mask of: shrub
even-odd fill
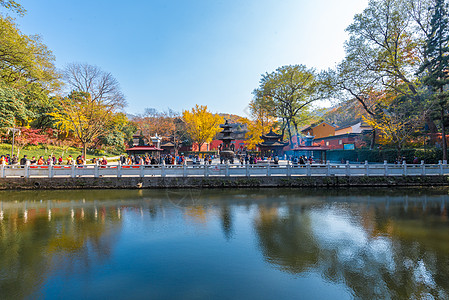
[[[348,160],[352,162],[364,162],[364,161],[381,163],[385,161],[392,163],[396,161],[399,155],[398,151],[394,149],[372,150],[360,149],[355,150],[331,150],[327,151],[327,160],[335,161]],[[402,149],[400,155],[405,157],[407,162],[412,163],[415,156],[419,159],[419,161],[423,160],[427,163],[438,163],[438,161],[442,159],[442,150],[437,148],[432,148],[428,149]]]

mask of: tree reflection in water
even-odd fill
[[[300,276],[309,272],[319,272],[325,279],[333,282],[346,284],[355,297],[366,299],[418,299],[430,297],[448,299],[449,283],[447,276],[449,272],[449,240],[447,214],[444,206],[437,202],[428,203],[425,208],[417,204],[404,210],[406,201],[399,203],[365,203],[362,197],[358,203],[336,202],[323,202],[309,205],[305,204],[288,202],[286,213],[280,213],[278,207],[261,206],[257,217],[254,222],[261,251],[268,262],[282,270]]]
[[[95,268],[114,261],[113,254],[120,235],[136,236],[134,231],[139,231],[138,242],[152,250],[152,238],[158,238],[159,255],[164,258],[164,250],[177,255],[177,251],[186,254],[191,238],[213,248],[221,240],[227,240],[221,246],[236,253],[241,252],[257,257],[256,250],[261,252],[269,270],[278,269],[295,279],[318,273],[326,282],[345,285],[354,297],[366,299],[431,298],[449,299],[449,225],[447,208],[448,202],[447,191],[373,190],[364,191],[272,189],[256,190],[174,190],[105,191],[0,192],[0,206],[0,284],[1,298],[45,297],[45,284],[49,278],[56,275],[67,278],[79,275],[86,276]],[[221,257],[213,257],[211,261],[199,261],[195,263],[221,268]],[[183,240],[183,245],[163,238],[170,235]],[[205,247],[198,257],[205,257],[209,250]],[[253,236],[258,244],[253,251],[251,243]],[[133,226],[124,231],[126,221]],[[247,226],[250,230],[243,233],[242,226]],[[192,227],[202,227],[200,231],[190,230]],[[166,245],[176,245],[175,252]],[[216,251],[229,259],[228,253]],[[145,258],[147,253],[139,253]]]
[[[54,208],[47,209],[48,205],[44,201],[42,205],[24,204],[22,210],[17,208],[7,209],[4,213],[4,217],[0,224],[0,290],[2,299],[18,299],[28,297],[45,297],[39,293],[43,283],[50,276],[55,273],[65,276],[71,276],[88,273],[92,262],[99,262],[106,261],[109,257],[120,226],[120,220],[115,207],[98,207],[98,213],[96,207]]]

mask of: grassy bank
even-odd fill
[[[59,156],[63,156],[64,160],[70,155],[75,158],[82,153],[82,149],[78,148],[70,147],[62,147],[47,145],[39,145],[37,146],[29,146],[24,148],[19,151],[19,157],[23,157],[23,155],[27,155],[30,158],[34,156],[37,157],[42,156],[47,157],[50,155],[54,155],[58,158]],[[11,154],[11,144],[0,144],[0,155]],[[87,159],[90,159],[95,157],[99,158],[105,156],[117,156],[113,154],[101,153],[92,154],[88,152]],[[17,155],[17,150],[16,146],[13,153]]]

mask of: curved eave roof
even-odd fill
[[[124,151],[163,151],[163,149],[155,147],[156,146],[134,146],[136,147],[128,148]]]

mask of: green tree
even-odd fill
[[[432,8],[433,13],[427,38],[424,49],[425,58],[424,62],[419,70],[419,73],[424,73],[423,79],[423,83],[430,88],[433,94],[433,99],[440,114],[443,152],[443,160],[447,160],[447,148],[446,131],[447,121],[446,112],[448,108],[448,94],[444,88],[449,82],[448,71],[449,73],[449,33],[448,6],[444,0],[435,0],[434,5]]]
[[[126,142],[132,139],[132,135],[137,131],[137,127],[134,123],[129,121],[126,114],[118,112],[114,114],[111,119],[111,121],[108,125],[109,129],[97,138],[95,145],[95,147],[102,146],[111,147],[113,152],[120,153],[124,152],[125,148]]]
[[[31,115],[32,117],[32,112],[27,109],[24,100],[23,94],[13,89],[0,84],[0,128],[5,127],[10,127],[15,126],[17,122],[25,122]]]
[[[287,129],[291,143],[292,141],[292,132],[298,133],[298,126],[302,123],[308,120],[312,103],[323,98],[320,92],[320,84],[317,79],[317,75],[314,69],[309,69],[303,65],[290,65],[277,68],[275,72],[263,74],[260,82],[259,87],[253,91],[255,105],[264,107],[265,110],[269,112],[271,116],[283,120],[282,132]]]
[[[39,36],[28,36],[21,33],[11,18],[5,18],[0,15],[0,80],[12,88],[22,90],[28,85],[35,83],[39,83],[42,88],[51,90],[58,87],[59,83],[58,79],[59,77],[53,63],[55,58],[51,52],[41,41]]]

